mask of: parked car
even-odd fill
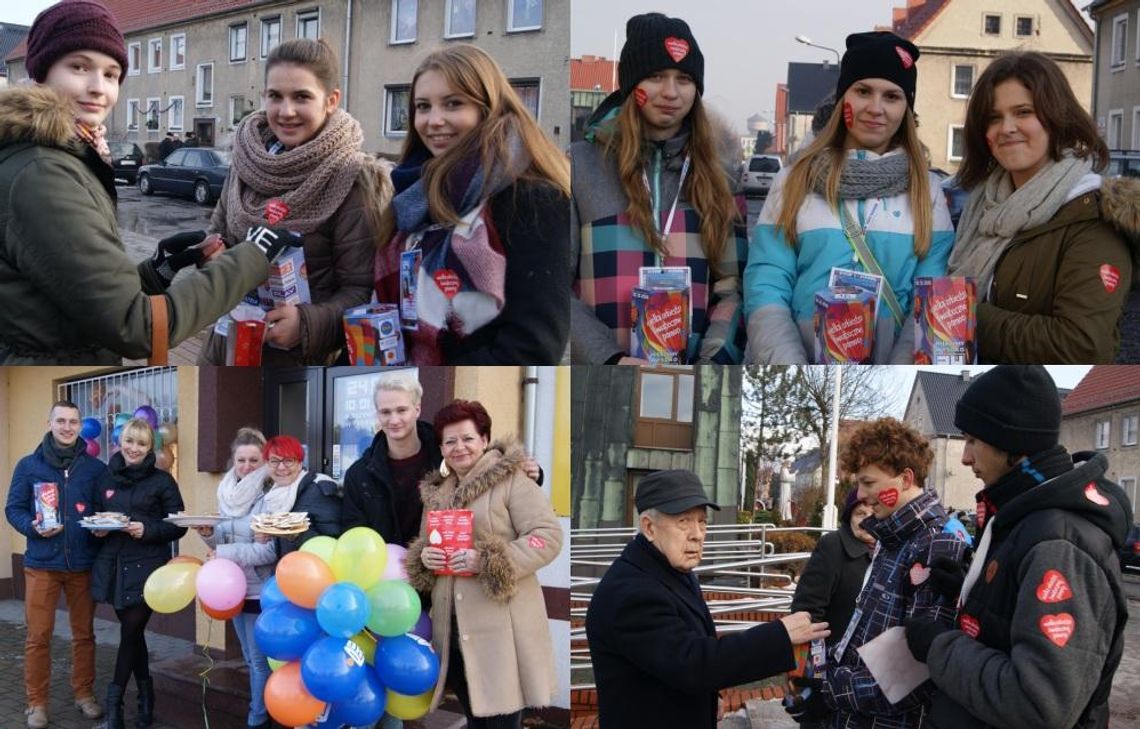
[[[1129,177],[1140,177],[1140,151],[1128,151],[1112,150],[1110,153],[1110,160],[1108,168],[1105,172],[1105,176],[1114,177],[1118,176]]]
[[[111,153],[111,161],[114,172],[116,178],[124,179],[130,184],[135,184],[139,170],[144,161],[144,153],[137,144],[127,141],[109,141],[108,145]]]
[[[1122,572],[1140,575],[1140,524],[1133,524],[1124,544],[1119,551],[1120,556]]]
[[[161,192],[190,197],[202,205],[210,204],[219,196],[230,167],[230,155],[228,151],[208,148],[183,148],[173,151],[164,161],[140,167],[137,186],[144,195]]]
[[[770,190],[773,180],[783,167],[780,157],[774,155],[762,154],[752,156],[749,161],[747,167],[741,175],[741,185],[745,195],[759,195],[766,196]]]

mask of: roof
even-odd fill
[[[1063,402],[1062,415],[1069,415],[1111,406],[1140,399],[1140,367],[1117,365],[1099,365],[1092,368]]]
[[[268,4],[276,0],[184,0],[180,2],[171,2],[167,0],[102,0],[119,22],[120,28],[124,35],[155,27],[181,22],[255,5]],[[8,60],[23,59],[26,53],[26,44],[22,42],[7,56]]]
[[[615,90],[615,71],[616,63],[612,60],[602,57],[586,55],[581,58],[570,58],[570,87],[571,91],[600,90],[610,93]]]
[[[907,0],[907,7],[893,9],[892,30],[898,35],[912,41],[935,20],[942,10],[949,5],[950,0]],[[1093,41],[1093,31],[1070,0],[1056,0],[1088,42]],[[1085,9],[1090,9],[1109,0],[1099,0]]]
[[[954,416],[957,403],[970,384],[970,379],[959,375],[919,370],[916,374],[915,387],[921,387],[932,419],[935,435],[960,435],[961,431],[954,425]]]
[[[6,65],[3,59],[16,47],[22,43],[31,27],[27,26],[5,23],[0,23],[0,72],[6,74]]]
[[[834,94],[839,76],[839,66],[832,64],[789,62],[787,76],[788,102],[788,112],[813,114],[821,102],[829,95]]]

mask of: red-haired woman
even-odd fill
[[[421,592],[432,592],[433,645],[442,664],[431,707],[437,706],[448,682],[463,705],[469,727],[519,728],[524,707],[549,705],[555,689],[556,673],[544,599],[535,572],[558,556],[564,536],[547,495],[524,472],[525,453],[520,445],[512,440],[491,442],[491,418],[479,402],[456,400],[438,412],[433,423],[440,440],[443,464],[420,483],[425,515],[419,536],[409,547],[407,562],[410,584]],[[457,550],[448,558],[442,549],[428,545],[426,517],[430,511],[467,508],[473,512],[473,549]],[[436,575],[445,566],[472,576]]]
[[[262,511],[270,513],[287,512],[307,512],[310,520],[310,529],[298,535],[278,539],[278,551],[280,556],[296,550],[311,537],[322,535],[337,537],[341,532],[341,497],[337,483],[323,474],[307,471],[303,465],[305,454],[301,443],[296,437],[279,435],[268,440],[263,451],[271,486],[265,493]]]

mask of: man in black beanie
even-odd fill
[[[970,466],[986,487],[977,495],[983,530],[974,560],[961,585],[957,630],[917,618],[907,623],[907,642],[916,659],[926,662],[938,691],[932,703],[928,725],[940,729],[982,727],[1107,727],[1111,681],[1121,658],[1127,609],[1116,551],[1122,545],[1131,521],[1132,508],[1121,488],[1104,477],[1108,460],[1100,453],[1069,454],[1058,442],[1061,420],[1061,402],[1049,374],[1041,366],[999,366],[976,378],[956,405],[955,424],[966,438],[962,464]]]

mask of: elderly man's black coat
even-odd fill
[[[674,570],[663,555],[639,533],[607,571],[592,598],[585,622],[598,693],[600,729],[630,729],[647,726],[656,729],[716,729],[718,690],[793,669],[793,650],[786,630],[780,622],[764,624],[717,638],[712,618],[693,576]]]

